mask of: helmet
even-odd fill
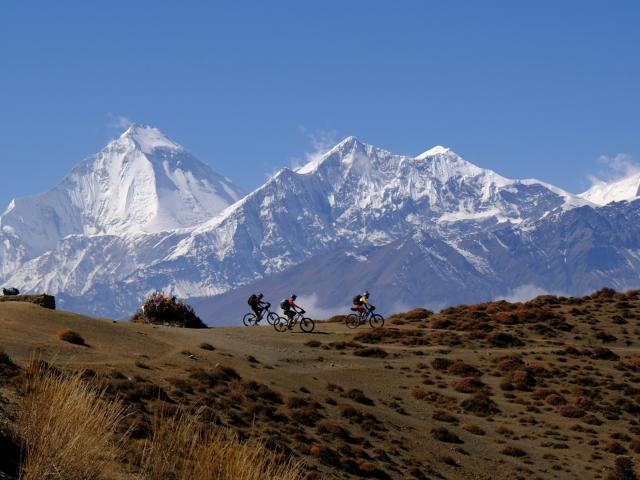
[[[292,298],[293,300],[297,299],[297,295],[296,294],[292,294],[291,296],[291,300]]]
[[[264,295],[261,293],[260,293],[257,295],[259,299],[262,299]]]
[[[367,297],[369,297],[369,292],[367,291],[365,291],[362,296],[365,297],[369,298]]]

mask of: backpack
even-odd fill
[[[258,302],[258,297],[254,294],[253,294],[249,297],[248,302],[248,304],[251,306],[256,305]]]
[[[291,308],[290,307],[289,299],[285,299],[281,302],[280,306],[283,310],[287,310]]]
[[[353,304],[356,305],[360,305],[362,304],[361,297],[362,299],[361,295],[355,295],[353,299]]]

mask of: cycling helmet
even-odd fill
[[[262,299],[264,295],[261,293],[258,294],[258,299]]]
[[[369,297],[369,293],[370,292],[366,291],[363,293],[363,297],[369,298],[367,297]]]
[[[292,294],[291,297],[291,299],[295,300],[297,299],[297,295],[296,294]]]

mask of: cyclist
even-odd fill
[[[361,295],[356,295],[353,300],[354,306],[351,310],[359,312],[361,319],[370,311],[376,308],[369,304],[368,298],[370,294],[367,290]]]
[[[267,309],[270,305],[266,302],[262,302],[263,296],[262,292],[257,294],[253,293],[249,298],[247,303],[249,304],[256,316],[256,321],[260,321],[262,316],[262,312]]]
[[[280,306],[284,312],[288,319],[288,324],[287,328],[291,329],[293,325],[293,319],[297,311],[303,314],[305,313],[305,310],[303,309],[295,303],[297,296],[296,294],[292,294],[288,299],[283,300]]]

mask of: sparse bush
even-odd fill
[[[614,467],[612,471],[607,474],[605,480],[638,480],[638,476],[636,474],[634,470],[634,465],[632,459],[628,457],[620,457],[616,458]]]
[[[374,405],[373,400],[366,396],[362,390],[356,389],[350,389],[346,394],[347,397],[359,403],[366,405]]]
[[[195,314],[192,307],[188,305],[174,296],[168,296],[156,291],[146,299],[141,310],[135,313],[131,319],[132,322],[139,323],[147,323],[159,325],[166,325],[187,328],[207,328],[206,324]]]
[[[504,448],[499,451],[504,455],[516,457],[522,457],[527,455],[525,451],[517,447],[512,446],[508,446]]]
[[[463,443],[461,439],[454,433],[450,431],[444,427],[438,427],[431,430],[431,435],[437,440],[447,443],[454,443],[459,444]]]
[[[483,429],[476,425],[472,424],[464,424],[461,428],[475,435],[479,435],[480,436],[485,435],[485,431]]]
[[[484,389],[487,386],[475,376],[469,376],[462,379],[454,383],[453,387],[457,392],[464,393],[472,393],[480,391]]]
[[[199,344],[199,348],[203,350],[210,351],[211,351],[215,350],[215,346],[214,348],[211,344],[204,342]]]
[[[477,393],[471,397],[464,400],[460,403],[461,407],[467,412],[483,417],[493,415],[500,411],[496,403],[491,400],[485,393]]]
[[[83,338],[80,334],[70,329],[66,329],[58,332],[57,337],[61,340],[73,344],[82,346],[86,346],[85,340]]]
[[[353,353],[354,355],[364,357],[387,358],[388,354],[385,350],[375,347],[366,347],[368,348],[356,349]]]

